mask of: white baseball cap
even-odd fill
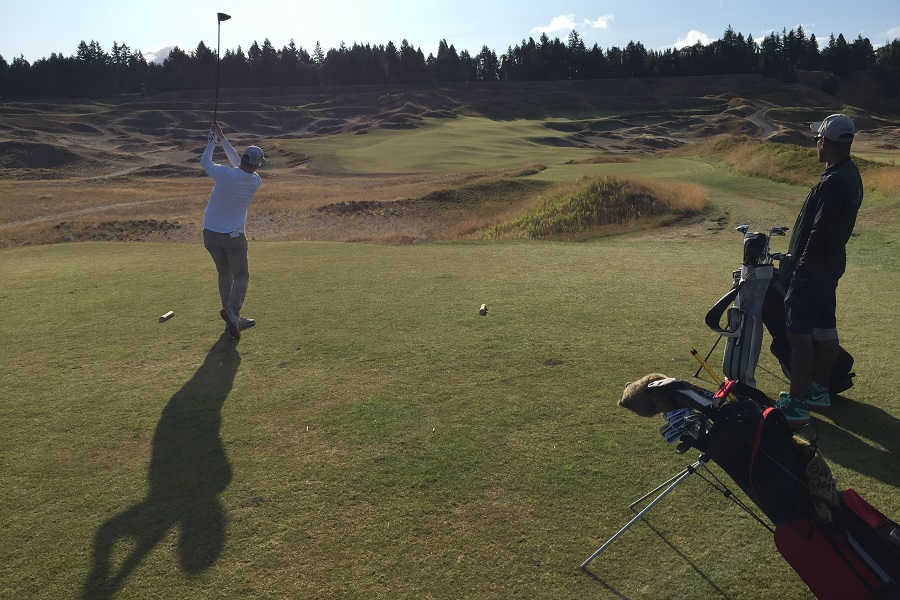
[[[243,152],[242,160],[249,163],[251,165],[259,167],[266,164],[266,160],[262,149],[257,146],[250,146]]]
[[[855,127],[853,122],[848,116],[841,114],[834,114],[827,117],[822,121],[811,124],[810,128],[818,134],[832,141],[848,143],[853,141],[855,132]]]

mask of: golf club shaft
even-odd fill
[[[220,55],[221,35],[221,19],[217,23],[217,62],[216,85],[215,98],[214,117],[213,121],[216,122],[217,120],[217,108],[219,88]]]

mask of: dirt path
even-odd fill
[[[182,197],[167,197],[156,199],[130,202],[91,207],[72,211],[50,214],[32,218],[4,223],[0,223],[0,230],[36,224],[44,222],[60,220],[92,214],[101,213],[122,209],[133,208],[185,199]]]
[[[757,106],[758,110],[747,118],[762,130],[762,132],[759,137],[763,139],[766,139],[776,131],[776,127],[769,121],[765,119],[765,114],[771,107],[771,105],[765,102],[759,101],[754,101],[753,104]]]

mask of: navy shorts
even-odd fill
[[[815,278],[811,279],[799,279],[795,277],[791,279],[784,302],[786,318],[786,328],[788,332],[795,333],[812,334],[814,329],[821,329],[830,330],[836,328],[836,291],[837,283],[826,279]]]

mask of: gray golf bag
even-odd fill
[[[734,271],[734,283],[731,290],[706,314],[706,323],[714,331],[727,338],[723,361],[723,373],[727,379],[737,380],[755,388],[755,370],[759,359],[763,335],[763,305],[775,271],[769,251],[769,237],[759,232],[747,233],[748,226],[742,226],[737,229],[744,234],[744,249],[741,271]],[[773,235],[784,235],[785,228],[774,228],[769,232]],[[723,328],[719,322],[723,313],[727,311],[727,323]]]

